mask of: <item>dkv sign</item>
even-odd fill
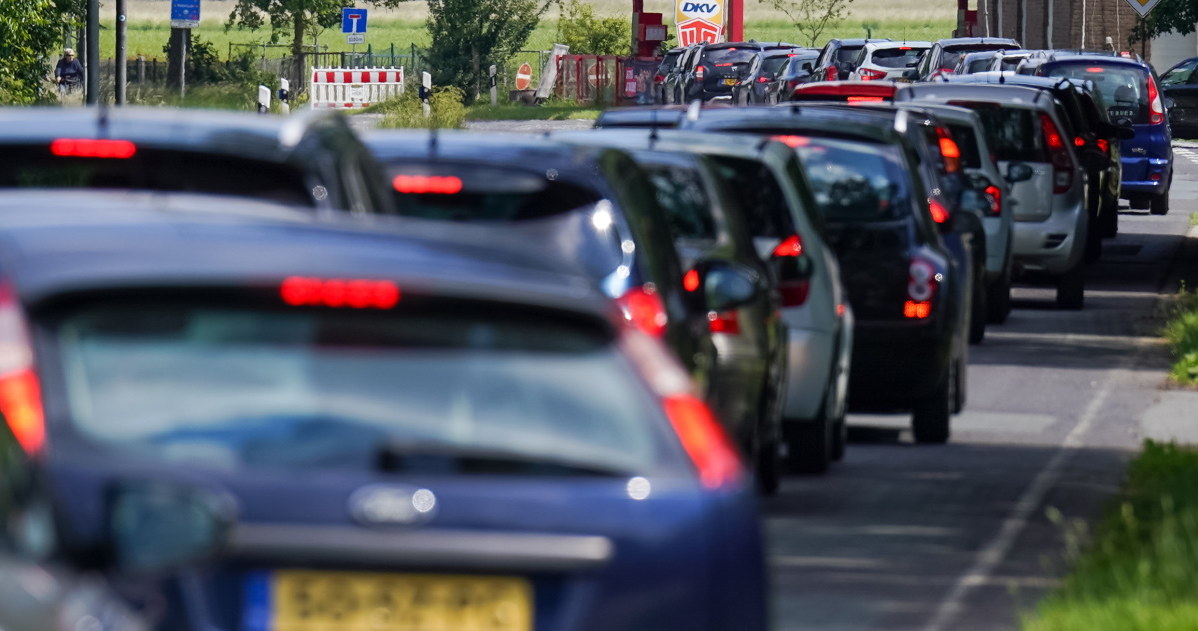
[[[685,47],[698,42],[718,42],[723,34],[724,14],[723,16],[724,0],[676,0],[676,11],[675,22],[680,46]]]

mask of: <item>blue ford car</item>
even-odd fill
[[[0,444],[5,470],[0,514],[22,554],[102,575],[159,630],[214,630],[423,628],[502,631],[563,630],[766,629],[765,572],[754,488],[734,448],[707,406],[692,394],[687,376],[659,342],[624,322],[617,308],[587,282],[524,258],[467,226],[349,217],[318,219],[302,209],[209,197],[115,192],[21,192],[0,199],[0,341]],[[745,288],[716,275],[705,286],[709,299],[731,305],[745,298]],[[179,558],[202,559],[179,569]]]
[[[1032,56],[1021,65],[1019,72],[1043,76],[1090,80],[1101,95],[1113,124],[1131,127],[1135,133],[1133,138],[1121,141],[1122,180],[1120,197],[1127,199],[1132,209],[1148,209],[1153,215],[1165,215],[1169,209],[1169,195],[1173,174],[1173,159],[1171,131],[1162,93],[1153,69],[1149,64],[1139,59],[1112,54],[1063,51],[1047,51]]]

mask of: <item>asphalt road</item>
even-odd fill
[[[1175,290],[1190,212],[1198,211],[1198,149],[1177,153],[1171,212],[1162,218],[1123,208],[1118,238],[1107,242],[1102,260],[1090,269],[1084,311],[1056,311],[1052,289],[1017,285],[1015,310],[1006,325],[989,327],[984,344],[971,347],[967,407],[953,422],[953,439],[948,446],[913,445],[907,416],[850,416],[851,442],[845,459],[824,476],[787,478],[778,497],[766,501],[776,627],[780,630],[990,631],[1016,628],[1019,613],[1032,607],[1065,573],[1068,555],[1118,487],[1127,463],[1143,440],[1141,420],[1160,398],[1169,358],[1157,335],[1159,294]]]

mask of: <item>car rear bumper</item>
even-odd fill
[[[1170,187],[1171,171],[1171,160],[1164,158],[1136,158],[1134,159],[1124,159],[1124,174],[1134,173],[1140,176],[1135,179],[1126,179],[1122,180],[1120,196],[1125,198],[1129,195],[1157,195],[1166,193]]]
[[[947,327],[920,323],[914,324],[903,322],[859,322],[855,328],[849,391],[849,409],[858,412],[880,412],[909,411],[915,403],[931,395],[947,373],[952,358],[953,332]]]
[[[1058,275],[1067,272],[1080,262],[1084,252],[1085,236],[1088,226],[1088,214],[1081,199],[1077,199],[1063,208],[1058,208],[1044,221],[1014,221],[1012,252],[1017,271],[1041,272]]]

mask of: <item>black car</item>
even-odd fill
[[[1179,63],[1164,73],[1160,79],[1160,88],[1165,97],[1171,101],[1166,106],[1174,135],[1181,138],[1198,138],[1198,57],[1193,57]]]
[[[868,42],[888,42],[893,40],[886,38],[862,39],[839,39],[833,38],[828,41],[822,49],[814,67],[814,81],[833,81],[848,80],[850,75],[856,68],[855,64],[861,51]]]
[[[769,88],[770,102],[775,104],[788,100],[798,86],[814,81],[820,80],[814,68],[819,56],[819,50],[804,50],[791,57],[779,72]]]
[[[710,113],[689,126],[709,131],[751,133],[783,139],[799,153],[828,227],[828,240],[840,259],[843,280],[857,321],[850,382],[850,409],[860,411],[910,411],[916,441],[943,442],[949,438],[949,416],[964,407],[969,308],[974,291],[973,236],[980,230],[969,213],[951,212],[943,180],[939,175],[940,150],[923,147],[927,118],[906,110],[804,105],[765,112],[750,109]],[[948,235],[958,244],[951,249],[944,241]]]
[[[799,46],[785,43],[765,44],[754,42],[728,42],[730,43],[701,44],[687,59],[687,63],[679,78],[679,92],[681,99],[677,102],[708,101],[712,99],[731,96],[733,87],[744,77],[752,60],[759,52],[775,50],[791,50]]]
[[[673,72],[678,65],[679,61],[686,49],[684,48],[673,48],[666,52],[654,75],[653,94],[655,104],[665,104],[670,102],[667,97],[666,79]]]
[[[737,105],[776,103],[774,91],[778,75],[790,61],[800,54],[800,49],[778,51],[762,51],[754,57],[744,75],[732,88],[732,102]]]
[[[0,164],[0,188],[72,188],[149,190],[165,192],[200,192],[281,202],[321,210],[331,209],[370,214],[394,212],[390,195],[380,178],[380,166],[350,128],[345,117],[327,112],[304,111],[287,118],[242,113],[164,108],[121,107],[117,108],[0,108],[0,150],[7,156]]]
[[[917,67],[908,73],[907,78],[920,81],[928,81],[953,73],[961,57],[969,53],[991,51],[1014,50],[1023,48],[1016,40],[1007,38],[967,37],[961,38],[942,39],[934,43],[932,48],[924,55]]]

